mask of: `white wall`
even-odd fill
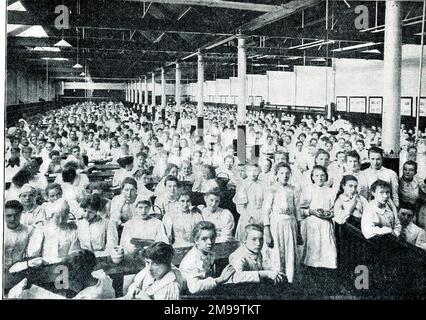
[[[260,96],[267,102],[279,105],[310,106],[317,106],[322,107],[329,103],[334,102],[336,96],[366,96],[368,105],[368,96],[383,96],[383,61],[379,60],[344,59],[333,59],[333,67],[295,66],[294,72],[268,71],[266,75],[247,75],[247,85],[248,105],[250,96]],[[414,45],[404,45],[402,49],[402,65],[401,78],[402,84],[401,97],[413,97],[413,104],[417,95],[419,66],[420,46]],[[229,96],[238,96],[238,78],[232,77],[228,79],[217,79],[214,86],[211,81],[206,82],[205,89],[205,102],[215,87],[215,102],[220,102],[220,96],[227,96],[227,102],[233,102],[233,97],[229,100]],[[183,93],[197,97],[197,88],[196,84],[183,85]],[[426,96],[426,61],[424,61],[424,67],[422,85],[423,96]]]

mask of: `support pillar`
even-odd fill
[[[143,86],[142,79],[139,79],[139,104],[143,104]]]
[[[402,45],[401,38],[402,34],[401,15],[402,6],[400,1],[386,1],[384,49],[384,98],[383,105],[382,126],[383,130],[382,139],[382,146],[385,153],[399,154],[400,148],[400,130],[401,116],[400,111],[401,89],[401,55]]]
[[[151,105],[154,106],[156,105],[156,101],[155,96],[156,98],[155,87],[155,74],[156,73],[152,72],[152,98]]]
[[[161,70],[161,108],[164,109],[166,108],[166,93],[165,89],[166,85],[165,76],[165,71],[163,67]]]
[[[246,66],[247,62],[246,55],[245,38],[242,36],[238,36],[238,78],[239,88],[238,93],[237,116],[238,129],[237,152],[237,156],[241,164],[246,162],[246,130],[245,126],[246,116],[247,91],[246,84]]]
[[[148,104],[148,80],[146,75],[144,80],[145,84],[145,88],[144,103],[146,107]]]
[[[203,103],[204,95],[204,61],[201,52],[198,52],[197,57],[198,55],[198,78],[197,76],[198,82],[198,90],[197,94],[198,98],[197,113],[197,132],[198,136],[203,136],[204,118],[203,119],[204,113],[204,101]]]
[[[175,111],[175,124],[177,127],[177,124],[180,118],[181,95],[181,71],[179,63],[176,63],[176,67],[175,84],[175,100],[176,104]]]

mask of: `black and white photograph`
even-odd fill
[[[270,300],[426,300],[426,68],[424,54],[426,1],[276,0],[2,0],[4,58],[2,66],[1,98],[4,102],[2,142],[4,166],[0,177],[3,181],[1,265],[1,300],[162,300],[153,316],[202,318],[209,315],[256,316],[265,320]]]

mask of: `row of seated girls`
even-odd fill
[[[185,290],[194,293],[211,290],[220,285],[241,282],[256,282],[266,279],[276,282],[297,282],[304,273],[329,273],[337,268],[337,253],[334,225],[357,220],[364,236],[370,238],[390,234],[426,250],[425,211],[425,185],[418,173],[418,162],[413,152],[407,152],[401,175],[383,166],[384,155],[380,147],[380,128],[357,128],[345,122],[334,135],[326,128],[341,120],[303,118],[298,124],[294,118],[283,120],[273,116],[254,112],[248,115],[249,132],[254,131],[254,143],[260,146],[260,158],[256,161],[239,162],[225,134],[234,135],[235,111],[227,109],[224,116],[219,109],[206,110],[207,124],[203,140],[190,131],[195,112],[190,104],[181,112],[182,116],[176,127],[169,120],[150,121],[145,114],[140,116],[119,104],[94,104],[86,103],[51,111],[36,121],[20,121],[19,126],[8,131],[7,168],[19,162],[18,170],[9,170],[11,187],[6,191],[5,230],[5,270],[37,267],[44,263],[66,262],[80,252],[90,252],[95,257],[108,255],[112,249],[121,246],[127,256],[137,251],[132,239],[148,239],[154,242],[144,253],[147,263],[125,293],[124,298],[175,299]],[[83,157],[88,157],[89,162],[103,161],[119,167],[112,176],[111,187],[119,189],[119,194],[109,199],[106,195],[104,183],[90,181],[86,173],[89,166]],[[240,247],[229,255],[229,264],[220,275],[214,275],[212,251],[215,243],[230,243],[240,241]],[[171,265],[174,249],[193,246],[178,267]],[[225,195],[230,193],[235,210],[223,202]],[[416,148],[408,136],[407,148]],[[55,182],[47,182],[50,174],[56,175]],[[167,289],[153,292],[158,287]],[[153,286],[157,281],[164,285]]]

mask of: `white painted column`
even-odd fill
[[[147,81],[148,77],[146,75],[144,79],[145,85],[144,91],[145,89],[144,104],[147,105],[148,105],[148,79]]]
[[[246,74],[246,57],[245,38],[241,34],[238,38],[238,91],[237,114],[237,126],[238,130],[237,143],[237,155],[241,164],[246,162],[246,130],[245,123],[246,119],[247,99]]]
[[[178,112],[180,112],[181,98],[181,71],[179,63],[176,63],[176,67],[175,86],[175,92],[176,110]]]
[[[200,51],[197,55],[198,57],[198,63],[197,67],[198,71],[197,77],[198,83],[198,90],[197,95],[198,99],[197,112],[197,128],[198,136],[203,136],[204,120],[203,115],[204,117],[204,101],[203,103],[204,95],[204,64],[203,57]]]
[[[142,79],[139,79],[139,104],[143,104],[143,84]]]
[[[238,84],[239,84],[237,108],[237,120],[240,124],[244,124],[246,117],[247,94],[246,81],[246,61],[245,38],[241,37],[238,37]]]
[[[384,49],[384,94],[382,122],[383,133],[382,134],[382,144],[383,150],[387,153],[392,152],[398,154],[400,150],[400,130],[401,116],[400,111],[401,89],[401,57],[402,43],[401,38],[402,34],[401,15],[401,1],[386,1]]]
[[[156,73],[152,72],[152,104],[153,106],[157,105],[155,103],[156,100],[155,99],[156,94],[155,91],[155,74]]]
[[[165,74],[165,70],[163,67],[161,70],[161,106],[163,110],[166,106],[166,91],[165,89],[166,85]]]

